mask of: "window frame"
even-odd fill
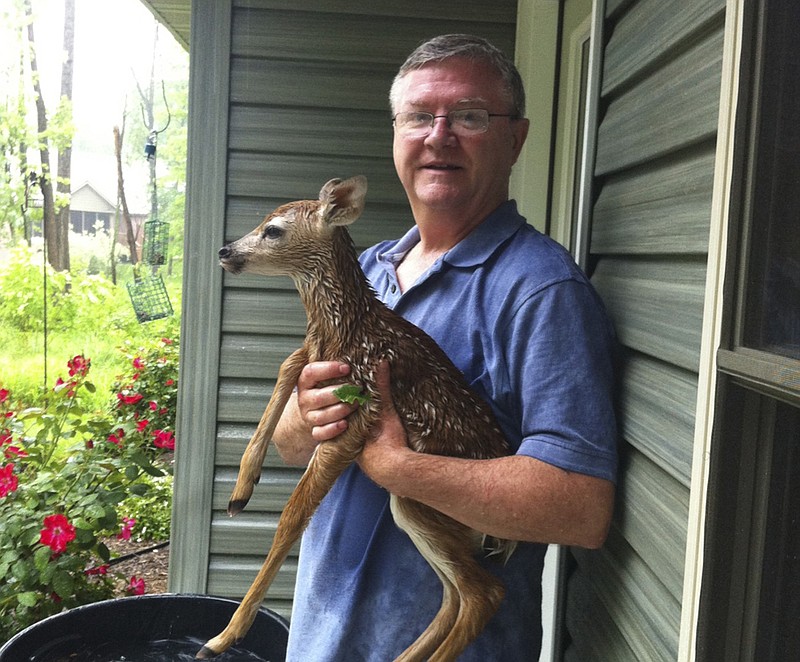
[[[777,423],[790,419],[796,424],[800,398],[800,360],[744,345],[748,266],[754,228],[754,196],[758,150],[758,126],[767,31],[766,3],[742,2],[742,36],[731,187],[720,343],[716,355],[717,378],[716,403],[708,472],[705,541],[694,659],[704,662],[764,659],[758,648],[773,641],[777,630],[764,615],[764,601],[777,594],[768,564],[774,536],[786,535],[785,531],[776,533],[768,524],[791,488],[781,473],[790,458],[797,463],[791,440],[782,436]]]
[[[743,183],[740,189],[734,186],[730,209],[729,255],[724,296],[730,303],[724,312],[721,345],[717,353],[717,364],[720,371],[743,385],[764,394],[800,406],[800,360],[746,346],[744,342],[747,286],[746,280],[750,265],[750,249],[753,230],[754,192],[756,176],[756,156],[758,152],[758,121],[760,117],[760,99],[763,82],[762,67],[766,36],[766,21],[764,3],[744,3],[743,29],[744,34],[739,95],[739,109],[736,121],[737,147],[734,157],[733,181]]]

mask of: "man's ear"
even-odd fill
[[[529,119],[522,118],[512,122],[512,126],[511,127],[514,141],[513,148],[513,158],[512,165],[517,161],[524,145],[527,137],[530,125]]]
[[[332,225],[348,225],[354,222],[362,213],[364,206],[367,189],[367,178],[363,176],[356,176],[346,180],[333,179],[326,183],[320,190],[319,199],[322,203],[319,213],[322,220]]]

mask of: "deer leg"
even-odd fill
[[[346,432],[335,440],[319,444],[306,470],[282,512],[270,551],[256,578],[223,632],[207,642],[195,657],[206,660],[222,653],[244,637],[252,624],[268,589],[289,552],[324,497],[344,470],[352,463],[361,451],[363,444]]]
[[[409,535],[416,546],[441,579],[444,587],[442,606],[430,625],[411,646],[399,656],[395,662],[453,662],[479,634],[497,610],[504,595],[504,588],[498,579],[479,565],[474,555],[480,535],[448,517],[420,503],[406,499],[392,497],[392,511],[396,521]]]
[[[497,611],[505,594],[504,586],[496,577],[484,569],[470,556],[474,565],[471,569],[465,565],[458,569],[463,572],[457,585],[460,597],[460,607],[458,616],[453,627],[439,647],[429,658],[429,662],[453,662],[480,633]]]
[[[430,655],[437,649],[455,624],[459,609],[459,596],[455,588],[443,575],[439,575],[443,588],[443,597],[442,604],[435,618],[411,646],[398,656],[394,662],[423,662],[429,659]]]
[[[300,374],[308,359],[306,349],[302,347],[291,354],[281,365],[277,381],[271,397],[254,434],[249,442],[240,462],[240,468],[235,486],[228,504],[228,515],[234,516],[243,510],[252,495],[254,485],[259,481],[264,460],[272,435],[296,384]]]

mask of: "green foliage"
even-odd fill
[[[114,294],[113,285],[103,277],[79,274],[74,277],[67,272],[55,272],[50,265],[37,264],[32,251],[23,245],[11,250],[9,257],[0,267],[0,289],[4,292],[0,302],[0,321],[23,331],[42,331],[45,323],[45,304],[47,308],[47,325],[54,331],[90,327],[96,324],[96,308],[113,308]]]
[[[136,485],[132,486],[132,490],[143,492],[142,496],[133,495],[127,498],[120,504],[118,511],[122,517],[128,518],[136,523],[132,527],[132,537],[138,541],[151,541],[156,542],[168,540],[170,535],[172,498],[172,481],[169,475],[158,477],[144,475]]]
[[[37,620],[67,608],[113,596],[114,576],[108,572],[109,551],[102,539],[113,535],[161,540],[168,537],[171,496],[170,464],[174,439],[175,408],[177,393],[178,345],[164,337],[139,348],[123,347],[126,370],[119,380],[109,411],[103,415],[84,406],[84,397],[96,389],[88,378],[91,362],[80,354],[68,362],[69,377],[61,379],[32,407],[14,400],[8,389],[0,387],[0,415],[4,427],[0,428],[0,638],[7,638]]]
[[[179,351],[177,343],[169,338],[162,338],[137,347],[128,341],[122,349],[128,363],[128,369],[113,386],[117,398],[116,415],[119,426],[129,438],[129,443],[135,443],[152,455],[161,450],[173,450],[175,442],[174,435],[175,415],[177,403],[177,388]]]
[[[31,623],[61,610],[112,596],[112,580],[102,568],[111,555],[101,539],[116,532],[118,523],[117,507],[142,475],[163,473],[138,446],[121,443],[113,437],[113,424],[84,409],[81,400],[81,393],[95,389],[88,379],[90,361],[77,355],[68,363],[69,375],[66,381],[61,377],[36,407],[13,406],[8,390],[0,391],[0,406],[6,427],[2,433],[3,464],[0,474],[0,636],[6,638]]]
[[[23,217],[21,211],[27,207],[26,197],[28,178],[26,156],[23,145],[30,144],[30,137],[24,114],[23,109],[0,105],[0,156],[5,166],[0,172],[0,215],[4,220],[5,229],[11,237],[23,234]]]
[[[10,250],[8,258],[0,266],[0,325],[7,326],[26,332],[43,332],[46,319],[49,332],[91,337],[99,328],[103,334],[118,332],[119,342],[126,336],[138,337],[143,335],[132,309],[130,300],[124,287],[115,285],[103,275],[88,273],[92,264],[91,254],[77,252],[76,265],[72,273],[55,271],[27,246],[21,245]],[[169,293],[174,309],[178,310],[180,306],[179,282],[173,281]],[[133,277],[129,269],[121,269],[121,281]]]

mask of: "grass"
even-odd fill
[[[131,270],[122,270],[112,301],[99,304],[86,303],[92,324],[82,323],[81,328],[49,329],[47,335],[40,331],[22,331],[6,323],[0,323],[0,387],[10,390],[15,399],[34,404],[43,388],[52,388],[59,377],[67,378],[67,361],[79,353],[91,359],[92,364],[90,377],[96,388],[90,407],[104,411],[113,400],[111,386],[124,369],[126,360],[119,348],[127,341],[135,344],[149,338],[176,337],[179,329],[180,294],[180,274],[164,277],[170,299],[176,314],[169,318],[138,324],[125,285],[131,277]]]

